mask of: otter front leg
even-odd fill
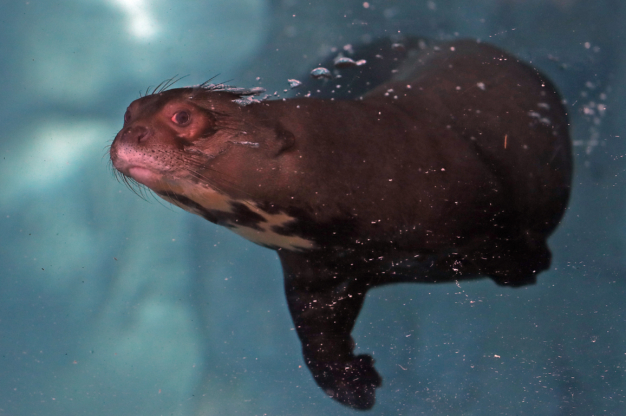
[[[325,262],[323,256],[307,255],[285,252],[279,252],[284,271],[287,302],[299,337],[302,343],[304,359],[318,385],[330,396],[342,403],[358,409],[369,409],[375,404],[375,389],[381,385],[381,378],[373,367],[374,360],[368,355],[353,355],[354,344],[350,334],[363,303],[367,289],[366,284],[356,276],[347,276],[346,271],[336,265]]]

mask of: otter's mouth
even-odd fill
[[[152,189],[156,188],[163,180],[163,174],[151,170],[144,167],[136,166],[129,166],[121,172],[130,177],[137,182],[148,187]]]
[[[139,182],[142,182],[141,178],[151,178],[155,176],[155,173],[146,168],[135,166],[134,166],[127,169],[128,175]]]
[[[145,167],[132,161],[126,160],[126,157],[121,157],[112,147],[111,156],[111,160],[113,167],[123,175],[135,181],[152,189],[157,185],[162,182],[163,174],[151,169]]]

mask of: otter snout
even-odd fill
[[[143,159],[145,146],[137,146],[141,144],[145,145],[152,135],[150,129],[143,125],[131,125],[120,130],[114,140],[110,149],[110,157],[114,167],[125,175],[129,175],[128,168],[134,166],[139,159]]]
[[[145,144],[152,135],[149,128],[143,125],[132,125],[121,129],[113,142],[110,151],[110,156],[114,167],[125,175],[129,175],[128,169],[132,166],[136,165],[139,160],[146,154],[142,150],[145,146],[137,146],[141,144]],[[143,163],[139,163],[141,166]]]
[[[116,138],[116,142],[118,140],[125,144],[131,144],[129,145],[140,143],[147,141],[150,136],[150,132],[148,128],[142,125],[134,125],[129,127],[121,129],[120,135]]]

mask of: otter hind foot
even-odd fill
[[[375,392],[376,388],[381,386],[383,380],[373,366],[374,362],[373,358],[368,355],[359,355],[353,357],[352,361],[346,363],[342,362],[321,364],[313,365],[309,364],[310,369],[316,382],[326,393],[329,396],[343,404],[359,410],[367,410],[372,408],[375,403]]]

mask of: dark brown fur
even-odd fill
[[[289,307],[302,343],[305,360],[318,384],[330,395],[345,404],[361,409],[371,408],[380,379],[369,356],[354,356],[350,333],[369,287],[402,281],[439,282],[489,276],[499,284],[517,286],[534,282],[537,274],[550,266],[550,253],[545,242],[565,212],[570,189],[572,166],[566,112],[553,85],[534,69],[494,47],[468,40],[411,49],[403,56],[392,79],[366,94],[362,100],[323,100],[304,98],[239,105],[233,102],[242,92],[197,87],[168,90],[132,102],[124,125],[110,149],[113,166],[170,201],[277,251],[283,265]],[[176,124],[187,116],[189,124]]]

